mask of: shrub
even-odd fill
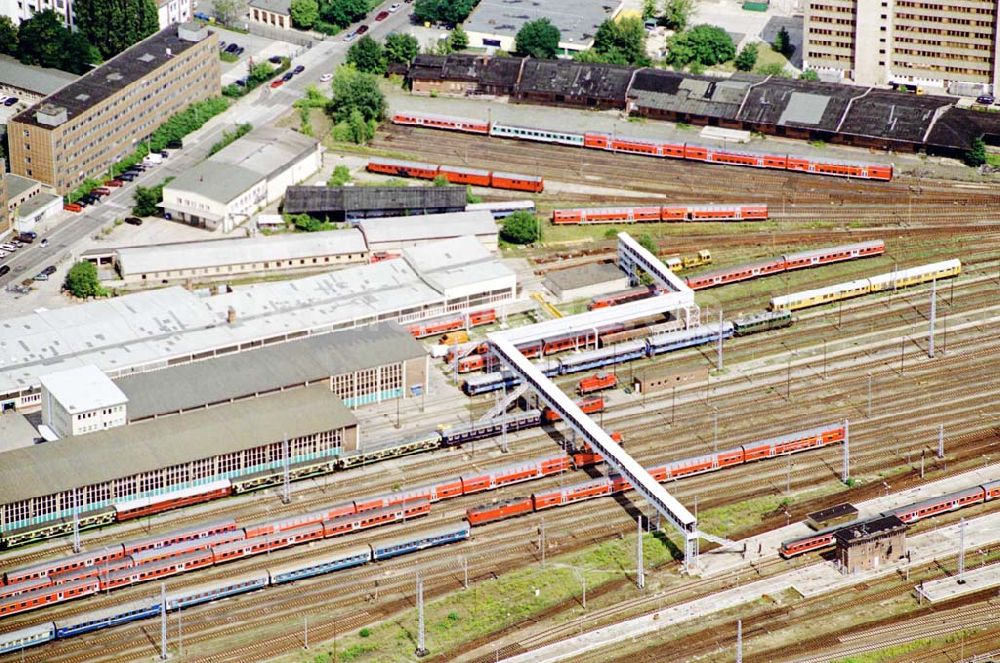
[[[99,283],[96,265],[86,260],[78,262],[71,267],[67,274],[64,285],[65,289],[75,296],[81,298],[101,296],[107,296],[107,292]]]
[[[499,236],[506,242],[522,245],[532,243],[540,239],[540,223],[536,216],[526,211],[518,211],[505,218]]]

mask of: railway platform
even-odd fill
[[[828,562],[814,564],[778,575],[736,586],[699,599],[668,607],[643,616],[590,631],[578,636],[557,642],[505,660],[511,663],[552,663],[571,660],[583,652],[605,648],[617,642],[637,639],[645,634],[694,620],[720,611],[732,609],[767,596],[774,597],[791,588],[806,598],[843,589],[886,575],[905,571],[907,563],[889,564],[867,572],[850,575],[841,574]],[[958,524],[912,537],[907,542],[912,554],[909,564],[922,564],[938,559],[951,557],[957,553]],[[968,520],[966,530],[967,564],[971,559],[968,551],[1000,542],[1000,512]],[[994,565],[993,575],[1000,580],[1000,565]],[[952,578],[944,581],[956,584]],[[708,556],[703,554],[701,562]]]
[[[932,603],[947,600],[1000,586],[1000,562],[966,571],[964,575],[965,583],[959,584],[957,576],[953,576],[925,583],[916,590]],[[972,563],[977,562],[980,556],[977,550],[967,550],[966,555],[966,563],[967,567]]]

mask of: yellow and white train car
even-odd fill
[[[961,271],[961,261],[956,259],[896,271],[865,279],[856,280],[822,288],[798,292],[770,298],[769,310],[776,311],[786,310],[791,311],[829,303],[870,293],[897,289],[959,275]]]

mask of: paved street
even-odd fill
[[[306,66],[306,71],[275,91],[265,85],[238,101],[228,110],[185,138],[185,149],[172,151],[171,156],[161,165],[150,169],[132,184],[114,192],[101,203],[80,214],[60,213],[57,219],[45,223],[38,234],[49,239],[49,246],[43,249],[37,244],[26,246],[4,261],[12,270],[0,279],[0,288],[32,276],[53,261],[75,256],[74,243],[118,219],[131,214],[132,192],[136,184],[154,186],[169,176],[177,176],[206,158],[209,149],[219,138],[224,130],[235,124],[248,122],[259,128],[272,123],[286,113],[309,85],[318,84],[321,75],[332,71],[343,62],[349,45],[339,36],[316,44],[294,60],[294,64]],[[369,14],[370,35],[379,40],[392,31],[408,28],[411,5],[406,5],[387,19],[378,23],[373,22],[374,15],[391,4],[388,0]],[[220,38],[227,41],[232,33],[223,30]],[[13,295],[3,290],[0,301]]]

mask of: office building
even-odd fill
[[[161,31],[124,51],[107,62],[12,118],[8,126],[10,168],[13,173],[38,180],[61,193],[72,191],[88,177],[101,177],[114,164],[130,154],[168,118],[191,104],[218,95],[220,77],[217,34],[198,24],[184,23]]]

